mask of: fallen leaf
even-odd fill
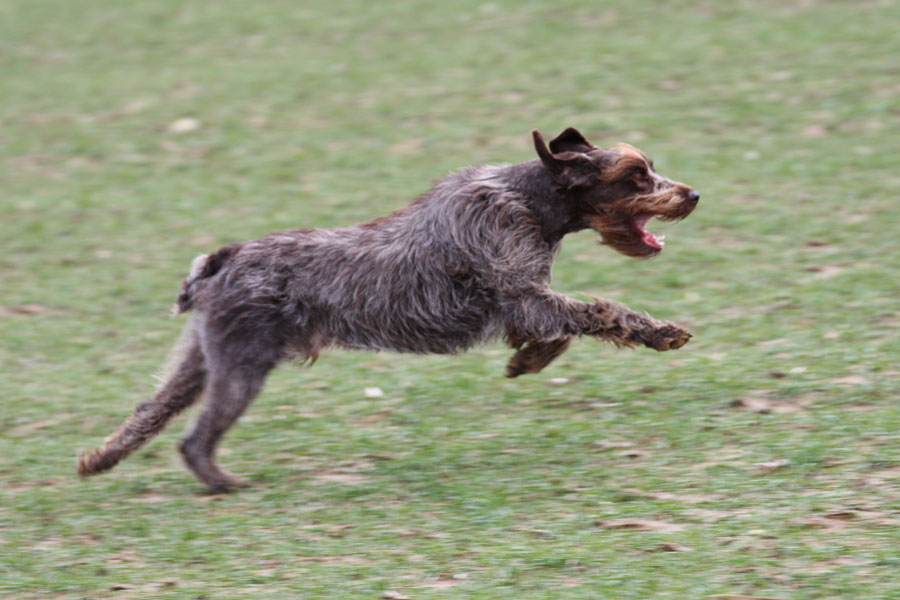
[[[814,564],[795,568],[798,570],[808,573],[827,573],[841,567],[852,566],[857,566],[865,564],[865,562],[847,557],[837,557],[837,558],[821,561]]]
[[[857,513],[851,510],[839,510],[825,514],[825,518],[843,521],[856,520],[859,516]]]
[[[133,552],[123,552],[109,555],[106,560],[107,562],[112,563],[137,562],[141,562],[143,560],[141,556]]]
[[[174,580],[165,580],[167,581],[162,581],[155,584],[155,588],[156,587],[160,589],[167,588],[173,588],[178,586],[178,582]]]
[[[163,503],[171,501],[172,497],[161,494],[150,493],[128,499],[131,502],[153,504],[159,503]]]
[[[383,420],[393,415],[393,411],[389,410],[383,410],[378,412],[367,415],[353,421],[354,424],[363,425],[369,425],[381,422]]]
[[[694,519],[694,517],[706,522],[715,522],[726,519],[747,515],[751,512],[747,509],[736,509],[732,510],[716,509],[690,509],[685,513]]]
[[[89,545],[94,546],[99,544],[102,539],[103,538],[95,534],[89,534],[83,534],[77,535],[71,538],[74,542],[80,545]]]
[[[877,477],[866,477],[859,480],[857,484],[860,487],[879,487],[884,486],[886,482],[884,480]]]
[[[679,524],[670,523],[658,520],[638,518],[623,518],[609,521],[596,521],[595,526],[604,528],[625,529],[644,531],[672,532],[684,530],[684,526]]]
[[[48,307],[37,304],[23,304],[25,305],[0,306],[0,315],[21,316],[31,316],[45,314],[50,310]]]
[[[633,449],[624,450],[617,453],[616,454],[623,457],[632,459],[645,458],[651,455],[647,452],[639,449],[631,448]]]
[[[755,463],[755,465],[761,473],[769,473],[786,466],[791,463],[786,459],[776,459],[776,460],[759,463]]]
[[[438,579],[429,580],[417,586],[417,587],[437,589],[445,589],[457,586],[465,582],[464,579],[448,578],[436,578]]]
[[[676,494],[668,492],[648,492],[643,490],[631,488],[626,488],[623,491],[636,496],[658,500],[662,500],[694,504],[711,503],[722,499],[722,496],[718,494],[705,494],[701,493],[691,494]]]
[[[826,531],[833,531],[845,529],[847,525],[847,521],[836,519],[830,519],[826,517],[809,517],[793,519],[788,522],[812,529],[818,529]]]
[[[371,478],[357,473],[322,473],[314,476],[316,481],[324,483],[338,483],[350,485],[356,485],[369,482]]]
[[[857,375],[850,375],[833,379],[831,379],[830,383],[840,384],[857,385],[865,385],[869,383],[869,380],[864,377]]]
[[[589,404],[591,408],[609,408],[619,406],[623,403],[620,402],[592,402]]]
[[[364,459],[365,458],[384,461],[389,460],[394,460],[402,456],[399,454],[387,452],[382,453],[378,453],[365,455]]]
[[[393,590],[388,590],[382,594],[381,598],[385,600],[409,600],[410,596],[404,594]]]
[[[663,543],[648,549],[642,551],[647,553],[658,552],[687,552],[692,551],[692,548],[680,544],[674,543]]]
[[[620,448],[629,448],[635,445],[633,442],[623,441],[617,441],[601,440],[595,444],[599,449],[606,450]]]
[[[828,279],[843,273],[845,270],[844,268],[836,265],[820,265],[807,268],[807,271],[815,273],[814,279]]]
[[[50,536],[32,546],[33,549],[42,551],[57,548],[63,545],[63,538],[60,536]]]
[[[761,396],[745,396],[734,400],[731,405],[735,407],[745,408],[753,412],[761,414],[785,414],[803,411],[802,407],[787,401],[774,399]]]

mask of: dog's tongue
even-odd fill
[[[661,250],[664,245],[663,238],[655,236],[654,234],[644,229],[646,224],[652,218],[653,214],[640,214],[632,217],[632,223],[636,230],[640,233],[644,244],[655,249]]]

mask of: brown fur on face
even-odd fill
[[[662,243],[656,236],[648,235],[644,226],[651,217],[669,221],[683,219],[694,210],[700,195],[687,185],[659,176],[647,155],[635,147],[623,143],[608,149],[594,147],[576,133],[568,130],[550,144],[549,151],[538,134],[534,137],[539,156],[560,184],[566,186],[576,198],[585,223],[600,235],[603,243],[628,256],[646,258],[657,255],[662,249]]]
[[[658,252],[633,224],[648,215],[669,219],[685,217],[696,203],[697,195],[688,187],[657,176],[648,157],[627,145],[607,150],[594,147],[571,127],[546,145],[538,132],[532,132],[539,159],[515,165],[468,167],[444,179],[407,208],[366,224],[334,229],[303,229],[270,235],[258,240],[230,245],[195,260],[177,298],[178,312],[194,312],[185,327],[184,344],[177,367],[151,399],[138,405],[131,417],[99,448],[80,456],[78,471],[83,477],[108,470],[163,429],[171,418],[204,396],[207,400],[190,433],[179,446],[185,464],[208,488],[221,493],[242,484],[219,467],[214,458],[219,441],[261,391],[268,373],[285,359],[313,360],[328,347],[454,354],[491,339],[503,338],[517,350],[506,371],[509,377],[538,372],[565,351],[575,337],[589,336],[625,347],[645,346],[661,352],[679,348],[692,338],[688,331],[603,299],[583,303],[553,292],[549,287],[553,263],[564,235],[590,227],[599,232],[605,243],[630,256],[648,256]]]
[[[604,173],[603,180],[607,185],[634,183],[640,193],[621,200],[604,204],[593,204],[597,214],[586,216],[589,226],[600,234],[604,243],[629,256],[647,258],[657,255],[662,249],[646,244],[643,240],[644,236],[636,229],[634,220],[636,216],[646,215],[666,221],[680,220],[689,215],[696,207],[699,196],[687,185],[660,176],[654,171],[652,161],[641,151],[627,144],[620,144],[611,149],[618,155],[612,168]]]

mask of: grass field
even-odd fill
[[[900,598],[900,364],[900,228],[898,136],[900,129],[900,5],[891,1],[627,2],[366,2],[362,0],[238,2],[6,0],[0,11],[0,598],[623,599],[667,598],[890,599]],[[83,482],[73,476],[76,452],[96,445],[147,395],[183,322],[167,312],[195,254],[278,230],[356,223],[401,207],[448,172],[467,164],[530,160],[530,129],[552,136],[572,124],[601,146],[626,140],[649,152],[661,173],[692,184],[704,194],[698,210],[686,221],[653,228],[669,236],[665,253],[649,263],[619,257],[586,232],[570,237],[556,266],[554,289],[582,299],[597,294],[690,326],[696,338],[679,352],[619,351],[586,338],[540,375],[509,381],[501,375],[510,351],[497,344],[455,358],[331,352],[310,368],[287,365],[274,374],[260,400],[225,440],[221,462],[255,486],[228,496],[208,496],[179,464],[174,446],[186,427],[184,418],[111,474]]]

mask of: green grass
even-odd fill
[[[0,488],[0,596],[14,598],[376,598],[383,597],[524,599],[701,598],[732,594],[780,598],[897,598],[900,530],[900,414],[896,408],[900,349],[898,164],[900,8],[891,2],[611,2],[237,2],[11,0],[0,4]],[[231,496],[208,497],[178,463],[174,448],[185,419],[107,476],[81,482],[73,474],[76,451],[99,444],[148,393],[182,322],[166,315],[193,256],[227,243],[294,227],[349,225],[401,207],[448,171],[465,165],[531,159],[530,128],[552,135],[572,124],[603,146],[626,140],[649,152],[661,173],[692,184],[704,194],[698,211],[683,223],[656,226],[670,241],[661,257],[644,263],[616,256],[587,232],[569,238],[556,267],[554,288],[579,298],[600,294],[690,326],[697,337],[679,352],[621,351],[584,339],[543,373],[509,382],[501,376],[509,351],[496,345],[451,358],[331,352],[310,369],[286,365],[224,444],[223,464],[256,485]],[[769,414],[734,405],[743,397],[774,404]],[[651,530],[615,527],[623,519],[650,519]],[[182,134],[169,130],[178,119],[195,119],[199,126]],[[366,398],[363,389],[378,386],[385,397]]]

